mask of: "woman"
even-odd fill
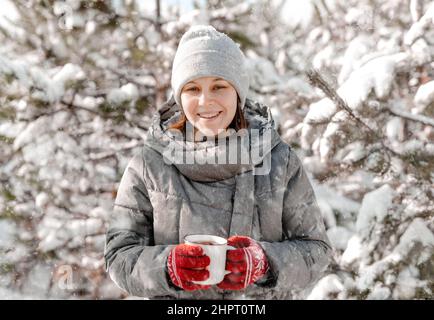
[[[167,298],[192,299],[290,299],[293,293],[306,288],[319,279],[328,264],[331,250],[321,215],[311,186],[298,157],[276,132],[269,108],[246,98],[249,85],[244,56],[236,43],[210,26],[194,26],[182,36],[173,64],[171,82],[173,95],[156,114],[141,153],[131,159],[120,182],[106,241],[105,255],[107,271],[118,286],[132,295],[157,299]],[[229,272],[221,283],[213,286],[198,285],[193,282],[207,279],[209,259],[199,246],[183,244],[183,237],[189,234],[210,234],[228,238],[228,243],[237,249],[228,251],[226,268]]]

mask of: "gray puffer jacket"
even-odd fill
[[[179,117],[179,106],[170,98],[155,115],[142,151],[131,159],[120,182],[106,238],[105,256],[106,268],[112,280],[120,287],[132,295],[154,299],[291,299],[298,293],[318,280],[329,263],[331,248],[313,190],[299,159],[289,146],[281,140],[275,129],[269,108],[248,99],[243,112],[249,123],[249,132],[253,129],[260,133],[258,138],[253,136],[240,146],[242,155],[256,148],[264,148],[264,152],[247,164],[239,160],[232,164],[213,164],[205,161],[192,164],[168,162],[165,152],[174,144],[186,153],[196,150],[197,157],[213,154],[217,155],[225,144],[212,141],[195,141],[179,138],[166,128]],[[183,242],[184,235],[196,233],[217,235],[225,238],[236,234],[249,236],[258,241],[263,248],[270,264],[270,271],[265,277],[241,291],[226,291],[213,286],[207,290],[185,291],[173,285],[168,277],[166,263],[169,252],[178,244]],[[255,170],[268,161],[270,171],[263,174]],[[261,136],[271,137],[271,143],[264,144]]]

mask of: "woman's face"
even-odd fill
[[[185,114],[189,122],[205,136],[214,136],[226,131],[226,129],[232,121],[235,115],[237,106],[237,93],[233,86],[228,82],[221,78],[209,77],[202,77],[189,82],[181,89],[181,103]]]

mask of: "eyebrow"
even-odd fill
[[[213,78],[213,80],[211,81],[215,82],[220,80],[227,81],[225,79],[221,78]],[[185,85],[190,84],[194,84],[192,83],[196,84],[196,83],[194,80],[189,82]]]

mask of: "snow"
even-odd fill
[[[365,55],[369,53],[373,46],[372,39],[364,35],[360,35],[355,38],[349,43],[344,55],[341,70],[339,74],[338,81],[339,84],[343,84],[349,76],[355,69],[359,68],[360,61],[363,57]]]
[[[129,83],[125,85],[118,89],[113,89],[108,93],[107,98],[108,102],[113,104],[115,105],[119,105],[127,101],[136,100],[138,97],[138,91],[137,87],[133,84]]]
[[[323,199],[319,198],[318,200],[317,198],[317,203],[320,209],[322,214],[327,228],[331,228],[336,226],[336,218],[333,210],[329,203],[327,202]]]
[[[364,266],[363,270],[357,282],[357,286],[362,290],[372,288],[376,280],[380,274],[387,273],[392,267],[397,266],[400,261],[410,261],[410,253],[417,243],[421,244],[423,249],[417,261],[417,265],[424,262],[431,257],[434,251],[434,234],[427,228],[422,220],[417,218],[410,225],[400,239],[399,243],[390,254],[368,266]],[[405,299],[413,296],[417,287],[423,287],[426,283],[417,279],[419,271],[412,265],[406,269],[403,269],[396,280],[396,289],[393,294],[395,299],[399,297]],[[346,263],[350,263],[362,255],[364,250],[351,240],[349,242],[356,248],[344,258],[345,254],[342,258]],[[354,242],[358,242],[356,239]],[[383,289],[382,293],[385,293]],[[376,296],[375,292],[373,295]]]
[[[395,70],[398,65],[410,57],[407,53],[402,52],[394,54],[378,57],[367,62],[351,73],[347,80],[341,85],[337,91],[339,95],[348,105],[352,109],[358,109],[367,98],[370,93],[373,89],[377,97],[381,99],[386,97],[390,92]],[[310,124],[317,123],[324,123],[332,118],[338,110],[336,105],[328,98],[324,98],[309,105],[309,111],[303,122]]]
[[[391,85],[394,78],[394,73],[398,64],[402,63],[409,58],[408,54],[404,52],[388,55],[375,58],[367,62],[358,69],[352,72],[348,79],[347,79],[337,91],[340,96],[345,100],[351,109],[358,109],[368,96],[372,89],[378,98],[385,98],[389,93],[391,89]]]
[[[64,85],[69,81],[74,81],[83,80],[85,77],[83,70],[78,66],[70,63],[66,63],[60,71],[53,76],[53,82],[56,82],[61,83]]]
[[[420,86],[417,91],[414,98],[414,102],[417,107],[418,113],[419,113],[423,112],[426,107],[431,104],[434,103],[434,80],[432,80]]]
[[[290,77],[285,81],[287,82],[283,85],[282,89],[287,90],[291,90],[298,94],[298,95],[307,97],[308,98],[314,96],[314,91],[312,87],[305,81],[302,79],[294,77]]]
[[[366,299],[369,300],[383,300],[390,299],[391,294],[391,290],[383,285],[379,283],[376,283],[373,288],[371,292],[368,295]]]
[[[363,249],[362,240],[360,236],[356,234],[349,239],[347,243],[347,247],[343,253],[341,259],[341,263],[345,266],[350,265],[356,262],[362,257],[363,253]]]
[[[325,67],[329,67],[329,65],[328,65],[332,59],[335,53],[335,49],[333,45],[331,44],[320,51],[315,55],[312,61],[312,64],[315,69],[320,69]]]
[[[24,129],[24,127],[27,125],[23,122],[19,122],[15,123],[6,122],[8,123],[4,123],[0,124],[0,135],[11,138],[14,138],[18,136]]]
[[[56,146],[55,142],[51,138],[49,135],[44,135],[36,139],[35,144],[29,144],[25,145],[22,149],[23,157],[26,162],[34,164],[40,166],[44,166],[48,164],[52,160],[52,156],[55,154]]]
[[[25,129],[16,137],[13,145],[15,151],[27,144],[33,141],[34,138],[43,135],[49,127],[51,120],[47,117],[39,117],[36,121],[29,123]]]
[[[17,61],[13,61],[4,57],[0,56],[0,74],[2,73],[8,75],[13,75],[18,78],[20,82],[24,85],[29,86],[31,82],[29,75],[27,73],[28,65],[24,62]]]
[[[15,242],[13,246],[10,246],[3,254],[1,244],[0,245],[0,264],[14,264],[18,263],[24,259],[29,256],[29,250],[24,244],[18,243]]]
[[[334,248],[344,251],[347,248],[349,240],[350,240],[354,233],[346,228],[341,226],[336,226],[332,227],[327,230],[327,234]]]
[[[337,212],[342,218],[347,219],[351,217],[359,211],[360,207],[359,203],[337,193],[337,191],[329,187],[322,185],[318,185],[314,184],[314,188],[315,194],[318,200],[318,201],[322,201],[328,204],[332,210]]]
[[[51,280],[51,274],[52,270],[50,266],[45,264],[39,263],[34,266],[29,273],[23,284],[22,291],[23,294],[41,298],[44,299],[49,288]]]
[[[339,277],[333,274],[324,277],[319,281],[315,287],[308,296],[306,300],[322,300],[329,299],[331,295],[335,294],[336,295],[343,290],[344,290],[344,286]]]
[[[428,44],[425,39],[419,38],[421,39],[416,40],[411,46],[411,50],[412,58],[413,62],[419,64],[417,65],[422,65],[426,63],[430,63],[432,61],[431,54],[431,50]]]
[[[320,157],[314,156],[310,156],[312,157],[305,157],[303,160],[303,165],[307,171],[315,175],[319,175],[323,172],[325,172],[327,168],[326,164],[322,163],[319,158]]]
[[[9,0],[2,0],[1,3],[2,10],[0,12],[0,28],[3,29],[15,39],[23,39],[25,35],[25,31],[22,29],[15,26],[14,23],[16,23],[20,17],[20,16],[13,2]]]
[[[84,236],[95,234],[103,231],[103,223],[100,219],[92,218],[87,218],[89,219],[81,220],[76,220],[69,222],[66,228],[70,235],[70,236],[74,235],[75,236],[86,237]]]
[[[283,5],[280,11],[280,17],[281,21],[293,29],[298,27],[302,28],[306,28],[310,25],[312,20],[314,17],[315,10],[314,5],[311,0],[304,1],[280,1]]]
[[[70,63],[66,63],[59,71],[51,70],[56,73],[51,77],[38,67],[31,67],[29,72],[34,84],[37,88],[42,90],[42,92],[35,92],[34,97],[41,99],[48,102],[53,103],[59,101],[64,94],[67,87],[71,84],[85,79],[85,74],[79,66]]]
[[[366,156],[368,151],[364,143],[360,142],[361,141],[357,141],[355,142],[347,145],[344,150],[348,153],[343,157],[342,162],[347,163],[353,163],[357,162],[362,159]]]
[[[107,279],[103,281],[103,282],[99,287],[99,298],[102,299],[118,299],[121,294],[123,294],[123,291],[119,288],[111,281]]]
[[[396,141],[401,142],[405,139],[404,132],[404,121],[399,117],[393,117],[387,122],[386,127],[386,134],[390,141]]]
[[[35,200],[36,206],[40,208],[44,208],[49,202],[50,199],[49,198],[48,194],[44,192],[42,192],[37,195]]]
[[[3,249],[7,249],[14,246],[15,240],[15,235],[17,231],[16,224],[8,220],[0,219],[0,250]]]
[[[38,292],[36,295],[32,294],[22,294],[18,292],[15,290],[7,289],[0,286],[0,300],[29,300],[42,299]]]
[[[363,199],[360,210],[358,214],[356,225],[356,229],[358,233],[364,237],[367,237],[371,228],[372,224],[381,223],[385,218],[388,214],[388,210],[391,206],[393,198],[395,194],[394,190],[388,185],[386,184],[381,187],[377,189],[366,194]]]
[[[246,64],[250,77],[250,82],[251,87],[256,88],[263,90],[263,86],[272,86],[278,84],[282,84],[282,80],[280,76],[279,76],[275,67],[269,60],[258,56],[258,55],[250,51],[247,55],[247,60]]]
[[[394,253],[400,255],[404,257],[408,255],[411,249],[418,243],[424,248],[423,253],[419,257],[417,264],[423,263],[433,255],[434,251],[434,235],[432,231],[428,228],[423,220],[419,218],[415,218],[412,222],[408,227],[404,234],[401,237],[398,245],[394,248]]]
[[[411,139],[395,145],[395,150],[403,154],[410,154],[419,152],[421,150],[425,149],[424,144],[425,143],[417,139]]]
[[[309,111],[304,120],[304,123],[311,124],[319,123],[323,123],[327,121],[335,114],[337,110],[337,106],[328,98],[325,98],[313,103],[309,106]]]
[[[396,281],[396,286],[393,293],[393,299],[411,299],[415,294],[416,289],[419,287],[423,287],[427,284],[423,281],[417,280],[419,273],[416,267],[411,266],[402,270],[399,274]]]
[[[104,263],[104,259],[103,259],[100,257],[96,258],[87,256],[83,256],[81,260],[81,264],[86,268],[91,269],[97,269],[103,267]]]
[[[14,61],[4,58],[0,56],[0,73],[11,75],[13,75],[19,79],[21,83],[27,87],[33,86],[42,91],[37,91],[33,92],[33,97],[52,103],[60,100],[64,93],[67,86],[78,81],[84,80],[85,74],[79,66],[69,63],[65,64],[62,68],[55,68],[47,72],[38,67],[29,65],[24,62]],[[54,72],[55,72],[51,78],[50,74]]]
[[[405,35],[404,38],[404,44],[409,45],[411,45],[415,40],[424,35],[425,30],[429,25],[434,23],[434,4],[430,3],[429,7],[425,13],[419,20],[414,23]]]
[[[178,21],[178,23],[184,26],[185,26],[205,25],[209,24],[209,17],[208,13],[204,10],[198,9],[196,9],[189,12],[187,12],[181,15]]]
[[[83,98],[79,96],[76,96],[76,104],[89,109],[96,109],[100,101],[100,99],[88,96]]]
[[[104,208],[102,207],[94,207],[89,213],[90,216],[95,218],[104,219],[108,217],[110,213]]]

